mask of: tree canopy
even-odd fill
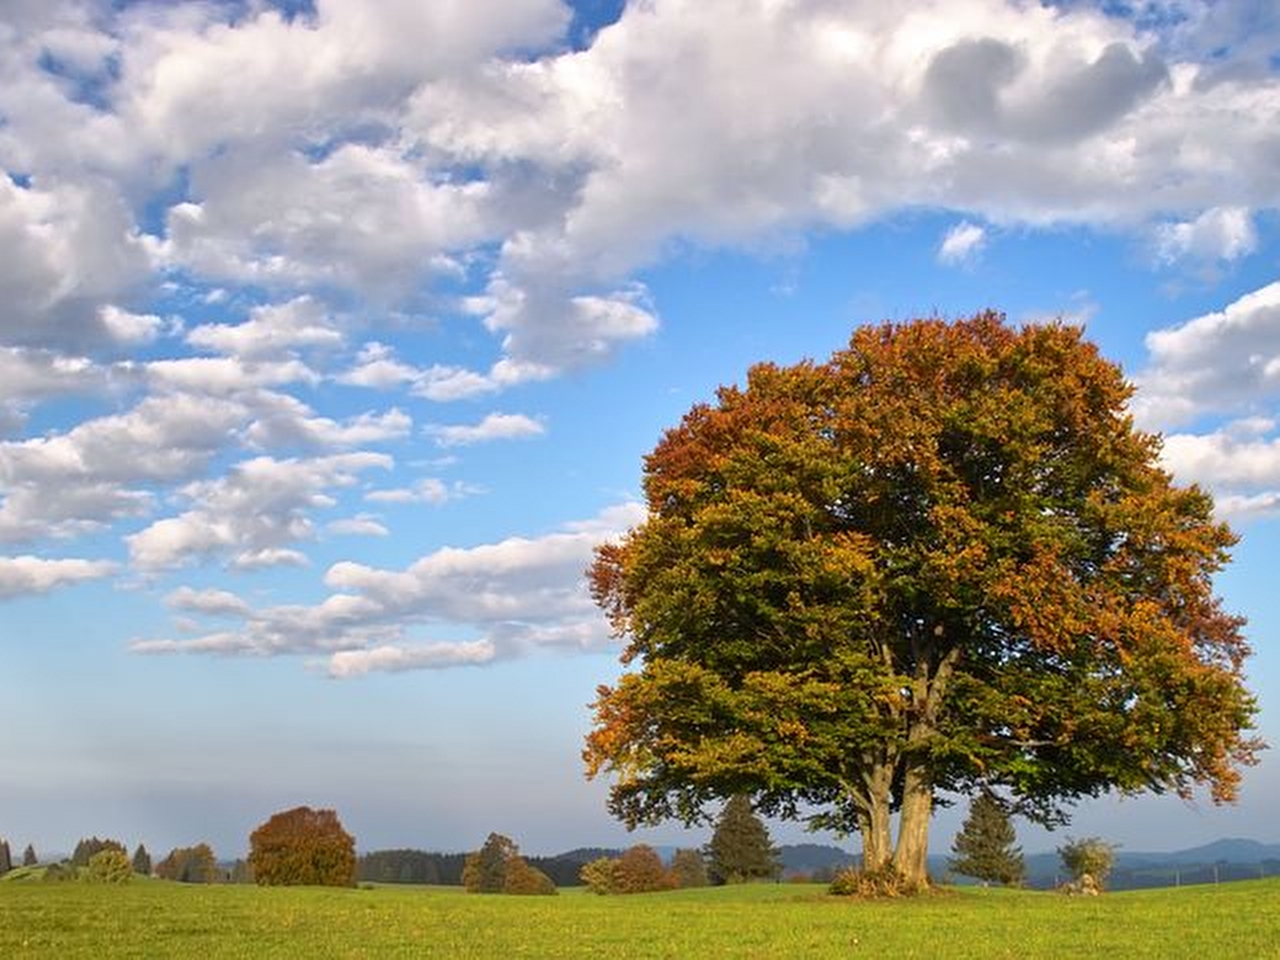
[[[343,828],[335,812],[327,809],[317,810],[303,806],[274,815],[251,834],[249,862],[256,883],[260,885],[299,885],[354,886],[356,874],[355,840]]]
[[[893,868],[911,885],[926,884],[927,826],[936,792],[1001,787],[1020,813],[1043,822],[1063,821],[1072,801],[1114,790],[1189,793],[1205,784],[1215,801],[1231,800],[1259,744],[1247,736],[1257,707],[1241,676],[1248,650],[1240,619],[1223,610],[1211,584],[1235,539],[1201,489],[1177,486],[1159,464],[1160,438],[1136,430],[1126,409],[1132,387],[1076,328],[1062,325],[1009,326],[995,313],[953,323],[935,319],[862,328],[828,362],[753,366],[744,387],[722,387],[714,403],[696,405],[644,461],[647,519],[621,541],[600,547],[590,575],[594,595],[627,645],[619,683],[599,690],[584,754],[588,775],[613,774],[610,809],[628,824],[705,820],[710,801],[745,792],[768,814],[809,817],[814,825],[861,832],[866,869]],[[892,812],[901,811],[895,844]]]

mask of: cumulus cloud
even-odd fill
[[[1242,207],[1216,207],[1204,211],[1192,220],[1162,224],[1156,227],[1155,238],[1158,259],[1167,264],[1172,264],[1185,258],[1207,262],[1235,260],[1254,251],[1258,240],[1250,211]]]
[[[184,586],[173,591],[166,598],[166,603],[176,609],[212,616],[243,617],[251,611],[248,605],[243,599],[228,591],[215,589],[199,590]]]
[[[385,442],[405,437],[412,431],[413,419],[397,408],[381,412],[366,412],[340,422],[317,414],[303,402],[287,394],[265,392],[254,397],[253,408],[254,420],[244,432],[244,440],[252,448],[270,450],[293,448],[347,448]]]
[[[1280,120],[1280,77],[1256,68],[1268,38],[1224,12],[1136,22],[1081,6],[965,0],[963,15],[939,0],[903,6],[662,1],[630,5],[583,50],[565,49],[568,10],[555,0],[433,6],[397,0],[365,10],[334,1],[292,18],[268,8],[232,13],[221,5],[134,5],[92,16],[76,4],[30,20],[9,44],[1,159],[40,178],[0,181],[0,237],[10,254],[0,274],[13,342],[54,347],[82,335],[147,336],[155,326],[102,311],[119,293],[162,272],[226,285],[412,309],[440,278],[480,291],[464,302],[497,338],[504,369],[357,367],[350,382],[411,385],[429,399],[454,399],[501,389],[503,377],[536,378],[603,359],[656,329],[658,315],[629,277],[683,244],[744,245],[810,225],[852,227],[906,208],[942,208],[995,223],[1148,225],[1163,257],[1239,258],[1256,243],[1251,217],[1280,194],[1274,132]],[[256,316],[241,324],[202,323],[191,332],[192,344],[240,359],[338,343],[339,333],[311,303],[312,319]],[[51,55],[97,100],[90,109],[42,58]],[[939,251],[947,259],[977,252],[971,228]],[[1230,37],[1209,51],[1191,38]]]
[[[480,423],[471,425],[428,425],[427,432],[435,437],[440,446],[460,446],[497,440],[526,439],[545,434],[545,426],[538,421],[521,414],[490,413]]]
[[[435,669],[464,665],[482,665],[495,659],[498,650],[492,642],[485,640],[464,642],[441,642],[408,646],[385,645],[366,650],[354,650],[340,651],[331,655],[328,662],[328,671],[331,677],[345,679],[373,672],[400,672],[425,669]]]
[[[28,555],[0,557],[0,599],[36,593],[44,593],[59,587],[87,580],[104,578],[115,573],[117,568],[114,563],[79,559],[46,559]]]
[[[202,324],[188,332],[187,341],[194,346],[224,354],[249,359],[287,355],[301,347],[337,347],[343,340],[341,332],[334,327],[323,306],[310,296],[302,296],[280,305],[262,305],[252,308],[248,321],[238,324]]]
[[[188,484],[180,493],[194,506],[177,516],[166,517],[125,538],[133,565],[147,572],[179,567],[203,558],[228,557],[231,568],[250,569],[283,564],[302,565],[308,561],[293,545],[315,535],[310,513],[335,505],[330,489],[354,485],[359,474],[367,469],[391,467],[391,457],[372,453],[348,453],[306,460],[259,457],[235,465],[224,478]]]
[[[105,304],[99,308],[98,317],[111,339],[121,344],[132,345],[145,344],[155,340],[171,326],[161,318],[153,314],[138,314],[130,312],[112,304]]]
[[[631,503],[614,506],[585,521],[566,525],[562,530],[534,538],[514,537],[469,548],[442,547],[401,570],[387,570],[349,561],[333,564],[325,575],[325,583],[334,592],[318,605],[270,607],[249,612],[241,627],[184,639],[139,640],[131,647],[138,653],[214,653],[226,655],[337,654],[328,661],[331,674],[348,677],[374,670],[407,670],[486,662],[550,647],[586,648],[608,642],[608,629],[591,599],[582,573],[599,543],[619,535],[644,516],[641,505]],[[477,640],[426,642],[407,635],[422,626],[475,633]]]
[[[455,401],[498,392],[518,384],[550,379],[556,375],[555,367],[503,358],[494,363],[489,372],[483,373],[452,365],[436,364],[426,368],[418,368],[397,360],[393,348],[375,341],[364,345],[351,368],[338,377],[339,382],[373,389],[386,390],[408,387],[414,395],[440,402]]]
[[[1180,482],[1196,482],[1214,494],[1218,512],[1227,517],[1246,518],[1274,514],[1280,491],[1280,350],[1280,285],[1279,281],[1246,294],[1220,310],[1147,334],[1148,363],[1135,378],[1137,392],[1131,406],[1139,426],[1170,431],[1163,439],[1163,463]]]
[[[1223,413],[1242,415],[1265,413],[1280,394],[1280,281],[1242,296],[1222,309],[1177,325],[1150,332],[1145,339],[1150,362],[1134,377],[1139,389],[1132,408],[1140,423],[1149,428],[1165,428],[1184,424],[1206,414]]]
[[[119,518],[144,513],[153,500],[148,486],[183,481],[199,475],[217,454],[233,443],[234,433],[245,421],[249,411],[240,403],[180,394],[146,398],[127,412],[86,420],[68,431],[29,439],[0,442],[0,541],[71,535]]]
[[[374,515],[361,513],[354,516],[331,521],[325,529],[334,534],[353,536],[375,536],[382,537],[390,535],[390,530]]]
[[[479,492],[478,488],[459,481],[449,483],[436,477],[427,477],[419,480],[409,487],[372,490],[365,494],[365,499],[371,502],[388,503],[419,503],[440,504]]]
[[[953,265],[969,263],[977,259],[986,243],[986,231],[980,226],[966,221],[956,225],[948,231],[938,250],[938,258],[941,263]]]

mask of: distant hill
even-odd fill
[[[836,846],[807,843],[782,845],[778,847],[779,858],[783,867],[783,876],[788,878],[803,875],[818,879],[829,879],[837,871],[848,866],[856,866],[860,861],[860,855],[851,853]]]
[[[1212,883],[1280,875],[1280,844],[1266,844],[1249,839],[1227,838],[1196,847],[1167,852],[1117,850],[1116,864],[1107,885],[1112,889],[1124,889]],[[1028,884],[1034,887],[1051,887],[1064,880],[1061,864],[1055,851],[1026,856]]]

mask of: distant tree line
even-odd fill
[[[357,879],[362,882],[463,886],[463,872],[468,854],[435,852],[407,848],[370,851],[357,859]],[[543,873],[559,888],[583,884],[578,874],[583,864],[602,857],[620,856],[623,851],[605,848],[582,848],[555,856],[524,856],[527,864]]]

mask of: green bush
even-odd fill
[[[130,858],[123,850],[108,848],[91,855],[84,872],[84,877],[88,882],[99,883],[126,883],[133,877],[133,866]]]

